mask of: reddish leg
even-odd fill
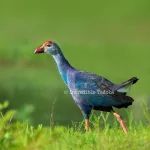
[[[115,112],[113,110],[112,112],[113,114],[117,119],[122,127],[124,132],[126,133],[124,134],[127,134],[127,130],[126,126],[124,122],[124,120],[122,120],[121,116]]]
[[[87,118],[85,121],[85,127],[87,133],[89,130],[89,120]]]

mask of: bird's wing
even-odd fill
[[[80,98],[86,102],[88,104],[92,106],[100,106],[109,107],[116,106],[120,107],[127,104],[132,102],[133,100],[133,99],[120,93],[116,91],[114,91],[114,84],[105,78],[92,73],[84,72],[79,72],[75,74],[74,86],[73,90],[80,91],[77,93],[80,93]]]
[[[104,90],[108,91],[110,91],[108,90],[113,91],[114,84],[105,78],[101,76],[99,76],[95,74],[87,72],[78,72],[77,74],[76,72],[74,84],[76,89],[83,90],[81,89],[86,90],[99,90],[104,91]]]

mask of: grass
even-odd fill
[[[107,150],[111,149],[122,150],[128,149],[133,150],[148,150],[150,147],[149,140],[150,142],[150,128],[141,126],[136,127],[131,130],[128,131],[131,132],[127,135],[123,135],[125,134],[119,129],[106,129],[102,130],[94,129],[93,130],[88,132],[89,133],[84,133],[81,131],[76,131],[72,128],[62,127],[55,127],[53,131],[51,128],[43,128],[41,124],[37,128],[31,127],[33,126],[28,126],[28,124],[17,124],[14,126],[10,126],[5,128],[5,132],[3,134],[0,139],[0,146],[1,150],[9,149],[10,150],[14,150],[12,149],[19,150],[34,150],[32,149],[41,150],[50,150],[48,149],[58,150],[63,149],[68,150],[72,149],[87,150],[101,150],[99,149]]]
[[[3,114],[3,110],[8,106],[8,102],[4,102],[4,104],[0,104],[1,117],[0,120],[0,149],[3,150],[47,150],[51,149],[55,150],[59,150],[63,149],[68,150],[72,149],[83,150],[101,150],[99,149],[108,150],[112,149],[119,150],[124,150],[128,149],[133,150],[148,150],[150,147],[150,124],[143,125],[142,123],[134,125],[133,126],[132,121],[129,126],[129,131],[128,135],[125,135],[115,119],[110,125],[107,119],[108,119],[109,113],[105,117],[102,112],[99,117],[92,115],[91,119],[91,129],[87,134],[84,129],[84,122],[76,123],[75,122],[69,127],[60,126],[56,125],[48,127],[44,127],[41,125],[34,127],[28,124],[28,122],[19,122],[15,117],[17,112],[10,110]],[[145,114],[149,115],[146,109]],[[101,125],[102,122],[103,128]],[[132,120],[132,118],[129,119]]]

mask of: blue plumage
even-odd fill
[[[97,74],[81,71],[80,71],[71,66],[64,56],[59,47],[57,44],[51,41],[47,41],[41,46],[36,49],[35,53],[40,53],[44,52],[48,53],[52,55],[58,67],[59,72],[66,85],[67,85],[73,98],[75,102],[79,107],[82,111],[84,117],[87,121],[89,119],[90,113],[92,109],[106,111],[115,113],[114,112],[112,108],[113,107],[121,108],[123,107],[127,107],[132,104],[133,100],[130,96],[126,96],[126,94],[131,85],[135,83],[138,79],[134,77],[127,81],[122,83],[123,84],[115,84],[111,82],[103,77],[96,75]]]

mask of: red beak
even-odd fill
[[[34,54],[43,53],[44,53],[44,47],[43,46],[39,46],[34,52]]]

